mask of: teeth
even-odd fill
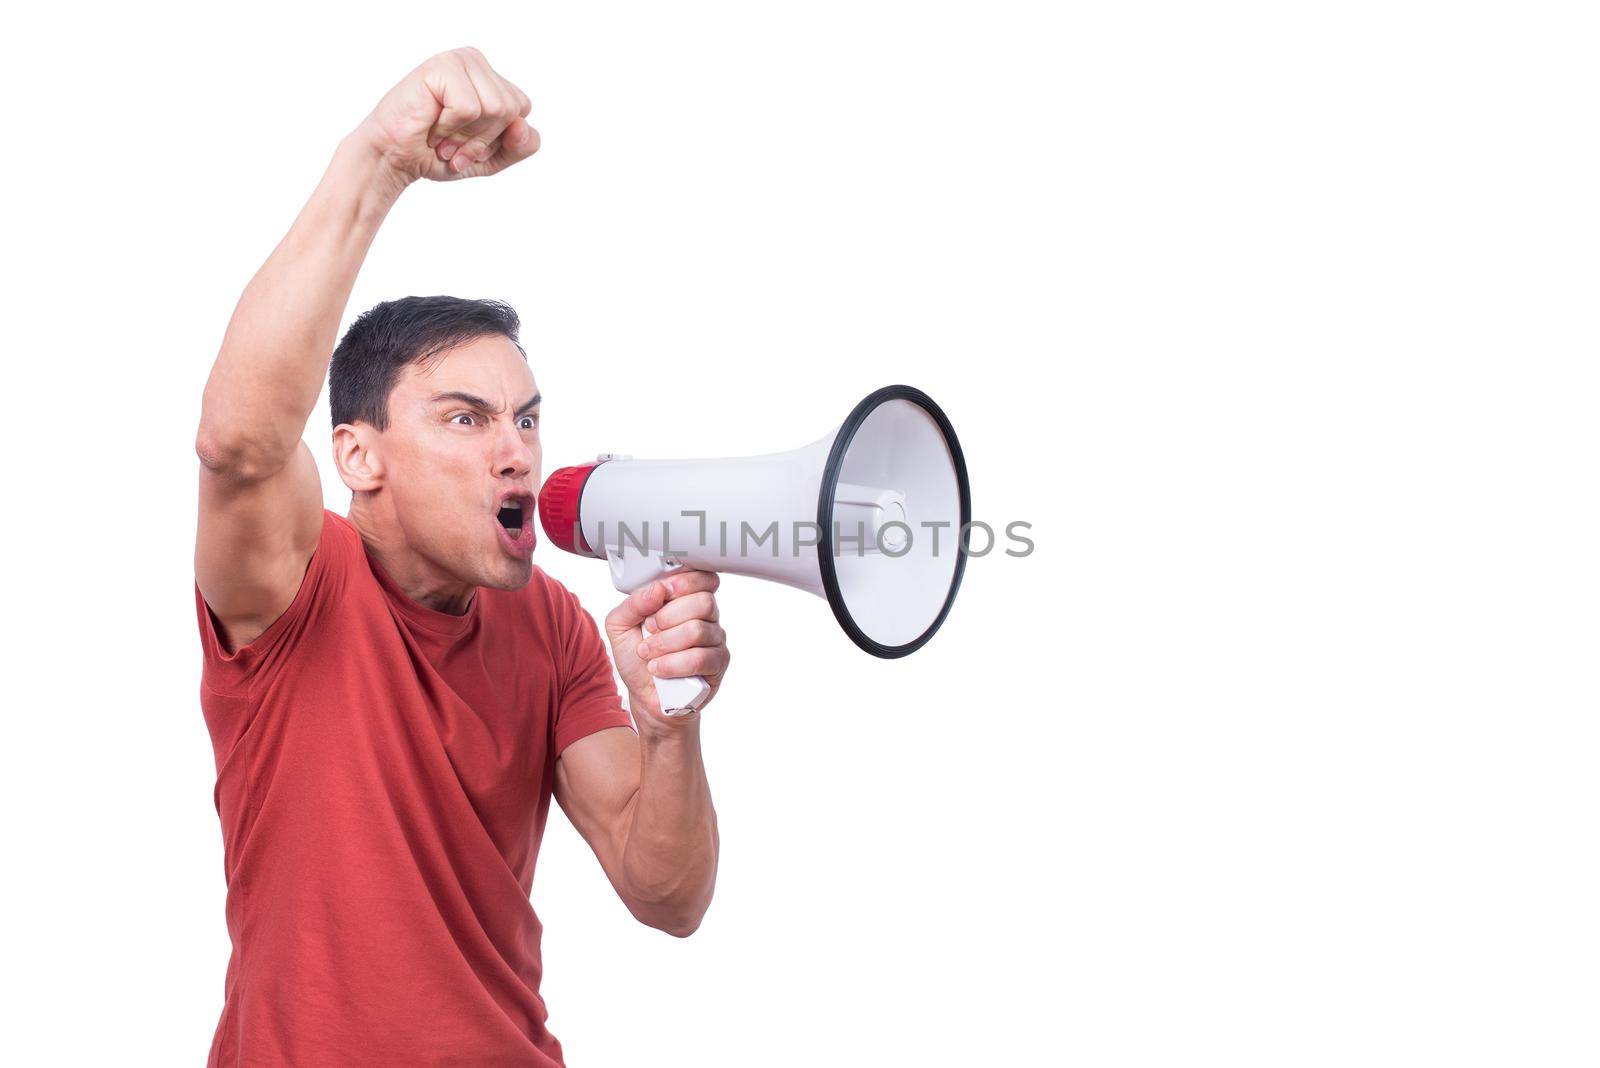
[[[501,526],[512,539],[519,539],[524,529],[523,514],[523,502],[516,499],[506,499],[501,502],[497,515]]]
[[[497,518],[501,527],[509,537],[515,540],[520,538],[525,528],[524,515],[524,501],[520,499],[509,498],[501,501],[497,513]]]

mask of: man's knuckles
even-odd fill
[[[701,591],[674,598],[661,607],[655,614],[661,629],[672,627],[692,619],[718,620],[720,616],[714,595],[708,591]]]
[[[446,179],[491,174],[532,155],[538,147],[538,137],[531,127],[523,129],[520,118],[531,110],[531,103],[521,90],[493,70],[481,51],[469,46],[442,52],[428,58],[378,104],[366,127],[368,138],[394,168],[408,178]]]
[[[720,576],[715,572],[691,570],[665,580],[673,598],[700,591],[713,592],[720,587]]]
[[[531,112],[531,102],[520,90],[494,72],[481,52],[475,48],[467,47],[439,54],[428,61],[424,68],[443,88],[445,110],[452,124],[459,127],[474,123],[498,123],[495,134],[514,118]]]
[[[483,118],[484,112],[481,102],[476,95],[469,92],[470,87],[447,82],[440,121],[440,125],[452,132],[458,132]]]
[[[423,68],[428,70],[453,73],[466,73],[475,62],[487,67],[487,60],[477,48],[470,46],[462,46],[437,53],[424,61]]]
[[[696,619],[653,633],[641,646],[641,654],[648,657],[700,647],[715,646],[724,643],[725,635],[721,627],[716,623],[700,619]]]
[[[696,648],[663,655],[649,661],[649,670],[655,677],[674,678],[696,676],[710,677],[719,675],[724,671],[728,661],[726,651],[721,647]]]

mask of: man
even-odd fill
[[[471,48],[436,55],[406,77],[343,142],[300,216],[242,295],[205,390],[197,447],[201,465],[195,585],[204,659],[201,701],[216,753],[232,954],[210,1065],[561,1065],[540,992],[540,924],[528,902],[535,859],[552,794],[593,849],[619,895],[639,921],[681,937],[695,931],[712,897],[719,838],[699,745],[699,715],[663,716],[651,678],[703,675],[715,690],[729,661],[709,573],[681,573],[633,594],[607,615],[605,628],[633,717],[622,706],[595,624],[570,593],[532,564],[534,495],[540,477],[539,392],[517,339],[518,317],[504,305],[433,296],[381,304],[358,319],[334,351],[337,328],[360,265],[384,217],[410,182],[492,176],[535,153],[529,99]],[[347,518],[324,510],[316,465],[301,437],[325,374],[329,375],[335,465],[353,495]]]

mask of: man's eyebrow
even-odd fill
[[[496,413],[500,410],[497,406],[477,396],[461,391],[444,391],[433,394],[429,399],[429,403],[436,403],[446,401],[452,401],[465,404],[485,412]]]
[[[524,402],[515,410],[514,415],[519,417],[531,409],[540,405],[542,400],[542,394],[536,394],[531,398]]]

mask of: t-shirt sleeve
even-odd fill
[[[633,727],[631,716],[624,707],[612,674],[612,667],[593,618],[569,591],[559,587],[557,601],[560,606],[562,642],[561,656],[563,676],[560,696],[553,726],[555,756],[559,756],[567,746],[599,730],[612,727]]]
[[[340,595],[352,555],[352,536],[359,542],[359,537],[344,519],[324,509],[322,530],[301,584],[289,606],[265,631],[245,646],[230,651],[220,623],[204,600],[197,583],[194,589],[197,618],[203,653],[202,684],[215,694],[243,697],[262,674],[271,670],[294,645],[296,636],[303,633],[322,611]]]

